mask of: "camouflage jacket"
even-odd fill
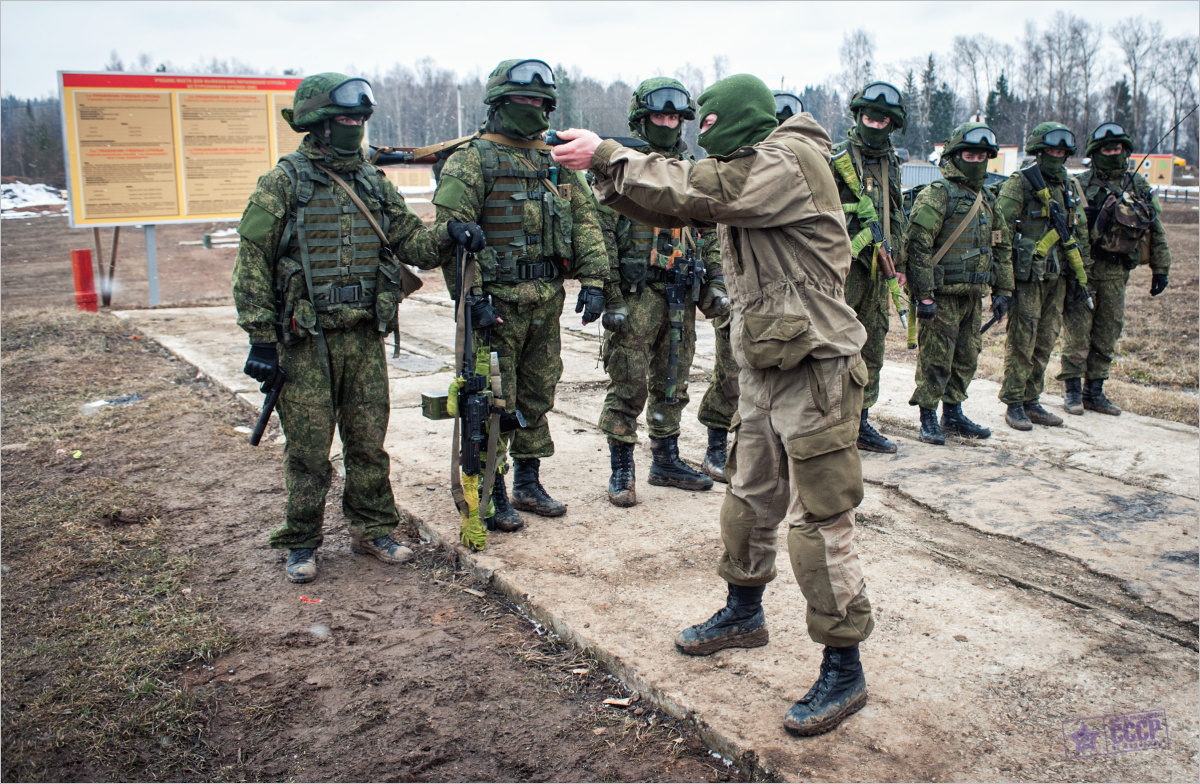
[[[239,326],[248,332],[251,344],[277,342],[276,324],[278,317],[275,293],[277,251],[289,216],[294,206],[294,190],[290,177],[278,164],[259,179],[238,227],[241,239],[233,270],[232,285]],[[388,240],[398,260],[426,270],[439,266],[439,250],[453,245],[444,227],[429,230],[407,206],[403,198],[386,179],[382,177],[385,208],[389,219]],[[327,161],[310,136],[306,135],[298,148],[299,152],[341,174],[371,165],[362,158],[349,162]],[[375,318],[374,310],[350,308],[336,314],[321,314],[320,321],[322,328],[343,328],[362,320]],[[350,197],[337,185],[330,188],[338,205],[353,208]],[[341,231],[348,236],[358,211],[354,209],[341,215]],[[352,253],[347,245],[344,253]]]
[[[976,216],[936,266],[932,259],[968,214],[977,192],[951,161],[943,161],[940,166],[942,177],[920,191],[914,202],[904,241],[910,289],[921,299],[932,298],[934,291],[945,294],[981,296],[990,289],[994,294],[1011,295],[1014,289],[1012,262],[1011,236],[992,193],[985,188],[983,200]],[[946,274],[937,267],[947,268],[957,250],[957,255],[990,255],[990,283],[942,282]],[[951,198],[955,189],[964,195],[957,199]],[[947,186],[947,180],[957,186]]]
[[[570,275],[584,285],[603,289],[610,276],[611,266],[599,220],[596,203],[582,175],[559,167],[560,184],[571,184],[569,197],[573,222],[571,233],[574,259]],[[434,199],[437,226],[441,231],[448,221],[472,221],[484,224],[483,209],[487,197],[482,155],[473,142],[453,152],[443,167]],[[560,277],[525,280],[511,283],[485,282],[478,267],[471,291],[476,294],[487,293],[510,302],[529,304],[541,302],[555,295],[562,285]],[[540,169],[555,168],[548,151],[496,144],[497,148],[519,160],[524,159]],[[453,247],[444,250],[443,269],[450,292],[455,291]]]
[[[1051,280],[1061,275],[1073,278],[1073,273],[1060,243],[1054,245],[1044,258],[1033,255],[1033,247],[1051,228],[1049,218],[1041,216],[1041,211],[1045,209],[1026,176],[1017,170],[1000,187],[997,202],[1004,216],[1007,230],[1013,246],[1013,273],[1017,282]],[[1078,181],[1069,175],[1062,184],[1046,180],[1051,199],[1063,206],[1069,222],[1075,223],[1073,229],[1086,272],[1090,275],[1092,266],[1088,228],[1082,202],[1082,189],[1077,189]],[[1069,186],[1072,190],[1073,211],[1067,206],[1066,193]]]
[[[904,272],[903,243],[906,222],[903,206],[900,171],[901,164],[890,145],[884,157],[875,157],[876,151],[864,147],[858,139],[856,128],[851,127],[848,133],[849,138],[835,145],[832,149],[833,158],[845,152],[849,157],[864,193],[870,197],[881,226],[884,218],[883,201],[884,190],[880,185],[883,181],[883,164],[885,160],[888,167],[890,220],[888,241],[894,254],[894,263],[898,271]],[[846,181],[831,161],[831,168],[838,186],[839,198],[844,205],[853,205],[859,203],[860,195]],[[869,270],[873,268],[874,252],[874,243],[868,242],[855,258]],[[861,222],[857,214],[847,212],[847,230],[852,239],[868,226]],[[882,276],[882,270],[876,269],[876,277]]]
[[[1155,211],[1155,218],[1149,229],[1149,264],[1154,274],[1169,274],[1171,255],[1161,217],[1161,205],[1146,179],[1140,173],[1131,173],[1132,183],[1128,190],[1151,201]],[[1123,179],[1106,177],[1102,172],[1093,166],[1079,178],[1090,207],[1100,209],[1108,193],[1119,194],[1127,182]],[[1102,252],[1098,252],[1099,237],[1092,230],[1093,275],[1097,279],[1122,279],[1131,267],[1136,265],[1139,259],[1122,259],[1110,258]]]

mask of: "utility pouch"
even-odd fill
[[[648,276],[649,266],[644,260],[621,260],[618,265],[622,282],[629,292],[635,292],[643,288]]]
[[[543,192],[542,200],[543,255],[563,264],[565,268],[570,268],[574,260],[573,243],[573,214],[570,203],[566,199],[549,192]]]
[[[1013,249],[1013,269],[1015,281],[1029,282],[1033,270],[1035,250],[1037,243],[1037,239],[1026,235],[1019,235]]]
[[[302,265],[291,257],[284,256],[279,259],[276,265],[276,284],[279,300],[280,327],[279,334],[284,345],[291,345],[305,338],[310,334],[315,334],[316,318],[315,310],[307,297],[305,280]],[[306,323],[302,325],[296,322],[296,318],[298,311]],[[307,317],[311,312],[311,320]]]
[[[807,316],[795,315],[747,314],[743,317],[742,338],[742,349],[751,368],[759,369],[779,368],[786,371],[795,367],[812,351],[811,341],[808,336],[809,320]]]

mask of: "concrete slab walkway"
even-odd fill
[[[723,603],[724,586],[713,571],[721,549],[716,521],[724,492],[688,493],[646,485],[650,451],[644,439],[636,451],[639,506],[620,510],[607,502],[608,458],[604,437],[595,426],[604,392],[596,327],[580,328],[571,304],[563,315],[564,376],[550,420],[557,454],[543,463],[543,483],[570,511],[555,521],[528,516],[524,532],[492,535],[486,552],[461,555],[548,628],[588,649],[648,700],[695,723],[714,750],[748,768],[789,780],[1195,780],[1200,770],[1196,647],[1198,430],[1136,416],[1072,418],[1064,428],[1007,433],[993,383],[976,381],[966,411],[997,434],[988,442],[931,447],[915,441],[911,366],[887,365],[880,405],[871,411],[901,446],[898,456],[865,455],[867,487],[858,539],[878,622],[862,651],[872,698],[865,709],[829,735],[799,741],[781,731],[781,716],[814,680],[821,651],[805,634],[803,599],[786,567],[764,597],[772,643],[696,659],[677,654],[670,640],[680,628],[705,619]],[[459,520],[449,495],[450,424],[420,417],[419,393],[446,389],[453,346],[452,310],[435,277],[401,311],[404,354],[390,365],[393,412],[387,440],[397,500],[432,538],[454,545]],[[258,407],[262,397],[241,371],[247,345],[231,307],[121,312],[118,316]],[[1170,720],[1171,748],[1074,760],[1071,719],[1160,708]],[[712,360],[711,329],[702,327],[680,450],[698,464],[707,440],[694,415]]]

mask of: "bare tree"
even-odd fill
[[[955,37],[953,41],[952,61],[954,70],[965,85],[968,93],[967,97],[973,113],[982,110],[980,94],[980,78],[984,69],[984,48],[989,42],[982,41],[980,36],[960,36]],[[991,84],[985,77],[985,85]]]
[[[713,60],[713,82],[719,81],[728,75],[729,69],[728,58],[724,55],[714,55]]]
[[[1171,111],[1169,122],[1176,127],[1171,135],[1171,152],[1174,156],[1179,148],[1180,119],[1197,104],[1197,89],[1195,81],[1200,60],[1200,53],[1197,48],[1197,38],[1186,36],[1166,40],[1162,47],[1162,66],[1159,70],[1158,82],[1165,94],[1164,98]]]
[[[1147,22],[1142,15],[1121,21],[1110,30],[1110,34],[1118,45],[1123,57],[1123,63],[1131,78],[1131,86],[1133,97],[1133,130],[1135,141],[1141,133],[1141,125],[1144,117],[1141,106],[1141,93],[1152,76],[1154,68],[1154,55],[1156,48],[1162,41],[1162,31],[1160,22]]]
[[[1070,30],[1078,64],[1079,78],[1083,100],[1082,126],[1078,130],[1086,134],[1093,125],[1093,112],[1092,89],[1103,66],[1098,59],[1103,38],[1103,28],[1099,25],[1091,25],[1083,19],[1072,16],[1070,20]]]
[[[838,82],[842,92],[847,96],[852,95],[871,79],[875,52],[875,37],[861,27],[845,34],[839,52],[842,69]]]

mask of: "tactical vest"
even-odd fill
[[[545,182],[555,183],[559,168],[552,164],[546,151],[531,149],[522,151],[518,159],[503,146],[486,139],[474,139],[469,143],[480,152],[485,190],[485,198],[479,223],[486,237],[487,246],[478,258],[483,281],[505,284],[554,277],[569,269],[574,257],[572,245],[573,215],[569,199],[555,195]],[[530,162],[546,168],[529,169]]]
[[[883,224],[883,192],[876,176],[866,171],[868,160],[873,161],[882,174],[882,158],[856,157],[850,152],[852,164],[863,188],[863,192],[869,195],[881,225]],[[904,230],[903,221],[895,220],[897,212],[903,217],[903,196],[900,179],[900,162],[889,160],[889,183],[891,191],[889,201],[892,213],[890,241],[894,250],[900,247]],[[855,214],[847,214],[847,233],[853,238],[863,227]],[[839,143],[832,148],[831,155],[836,156],[844,150],[849,149],[852,143],[846,140]],[[845,182],[835,169],[835,177],[839,183]],[[862,168],[857,164],[860,159],[863,163]],[[846,183],[847,190],[851,187]],[[857,198],[858,194],[852,194]]]
[[[1095,229],[1091,235],[1093,252],[1097,257],[1122,264],[1131,269],[1139,263],[1142,254],[1140,246],[1157,216],[1157,210],[1151,193],[1136,179],[1122,192],[1125,181],[1112,185],[1093,170],[1087,174],[1088,180],[1085,191],[1089,205],[1087,210],[1090,228]]]
[[[1055,244],[1043,258],[1034,253],[1036,245],[1052,228],[1047,205],[1043,205],[1025,176],[1018,174],[1024,193],[1024,212],[1017,217],[1017,225],[1013,240],[1013,265],[1015,280],[1023,282],[1053,279],[1071,269],[1063,254],[1061,242]],[[1064,183],[1047,183],[1050,189],[1051,198],[1059,198],[1055,191],[1061,191],[1069,229],[1074,233],[1077,220],[1076,204],[1082,194],[1076,190],[1077,182],[1074,177],[1068,177]]]
[[[674,242],[669,229],[661,229],[634,221],[623,216],[618,220],[627,224],[629,243],[628,249],[621,255],[618,261],[622,290],[633,293],[645,289],[648,283],[665,283]],[[683,228],[695,242],[696,233],[689,228]]]
[[[999,224],[996,218],[995,196],[985,187],[981,205],[971,223],[951,244],[934,269],[934,289],[941,289],[959,284],[988,287],[995,281],[995,275],[992,266],[992,250]],[[943,248],[971,210],[978,195],[961,183],[945,179],[936,181],[930,187],[942,187],[947,191],[949,202],[940,231],[933,244],[935,252]]]
[[[295,287],[294,277],[302,276],[316,314],[329,314],[348,309],[374,310],[381,241],[370,223],[354,204],[339,205],[332,192],[342,188],[315,167],[307,156],[296,151],[281,158],[279,164],[291,180],[295,196],[290,216],[279,245],[280,251],[277,266],[277,289],[284,294]],[[386,234],[390,223],[384,204],[383,175],[376,167],[365,165],[352,172],[339,173],[354,189]],[[350,233],[344,233],[341,217],[350,215]],[[286,303],[288,312],[295,310],[296,302]]]

